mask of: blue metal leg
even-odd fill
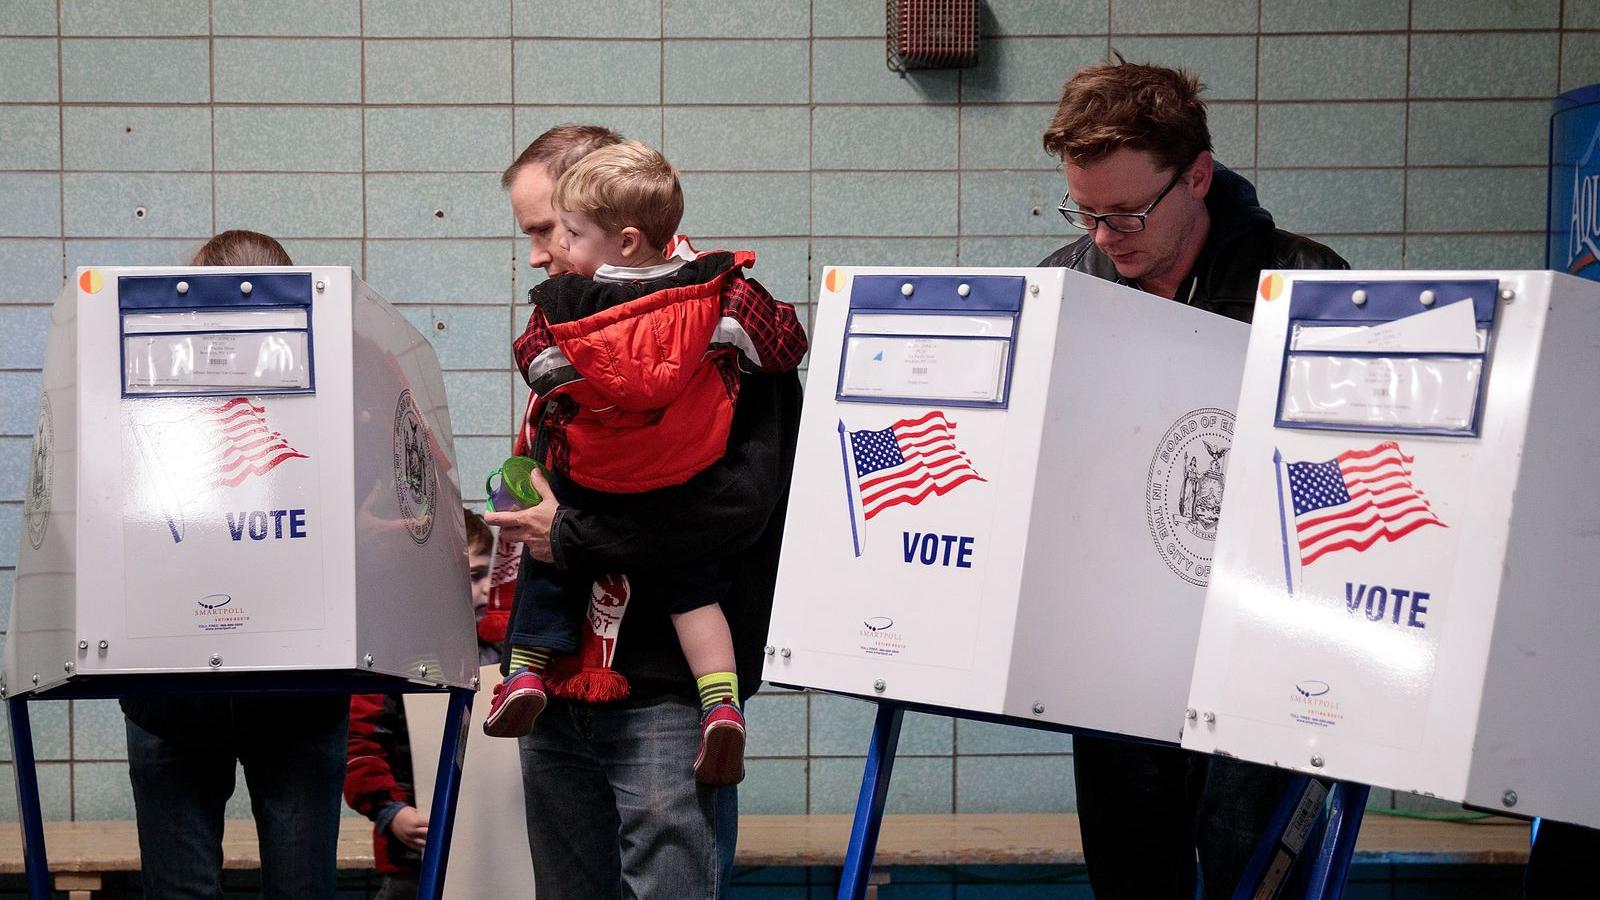
[[[1340,782],[1334,785],[1326,829],[1305,896],[1307,900],[1340,900],[1347,878],[1357,838],[1370,792],[1370,786]]]
[[[467,741],[466,737],[473,692],[463,688],[451,688],[448,708],[428,824],[428,832],[419,877],[418,897],[427,900],[438,900],[443,893],[455,814]]]
[[[1290,880],[1296,861],[1322,814],[1328,792],[1321,782],[1309,776],[1297,775],[1290,781],[1233,895],[1234,900],[1254,900],[1277,897]]]
[[[863,900],[874,857],[904,714],[903,708],[893,703],[879,703],[848,847],[841,875],[838,900]]]
[[[23,838],[25,866],[29,897],[33,900],[51,900],[53,893],[50,881],[40,805],[40,801],[27,700],[21,697],[14,697],[7,700],[9,715],[20,824]]]

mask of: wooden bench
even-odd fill
[[[904,866],[1007,865],[1071,865],[1084,863],[1076,814],[957,814],[887,816],[884,820],[875,861],[876,883],[887,883],[888,869]],[[1458,824],[1369,814],[1364,820],[1356,851],[1356,863],[1525,865],[1528,857],[1528,824],[1500,817]],[[49,822],[44,829],[56,890],[67,891],[70,900],[89,900],[108,874],[135,872],[141,867],[133,822]],[[741,818],[736,864],[743,866],[791,867],[840,866],[853,820],[845,815],[749,815]],[[373,867],[370,824],[365,819],[342,819],[338,858],[340,870],[361,870]],[[224,869],[246,870],[260,867],[255,828],[252,821],[228,821],[223,848]],[[20,832],[15,825],[0,829],[0,875],[23,872]]]

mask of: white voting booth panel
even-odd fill
[[[1196,662],[1184,746],[1346,780],[1600,826],[1600,721],[1590,701],[1600,683],[1594,648],[1600,640],[1600,608],[1592,589],[1600,562],[1600,481],[1592,467],[1600,442],[1594,395],[1600,380],[1600,284],[1550,272],[1282,272],[1265,276],[1257,302],[1220,533]]]
[[[1177,741],[1228,457],[1247,329],[1243,324],[1067,270],[832,268],[825,275],[812,335],[812,353],[764,677],[773,682]]]
[[[346,267],[270,268],[81,268],[52,310],[6,653],[6,686],[14,695],[78,676],[166,672],[357,669],[464,687],[478,671],[463,551],[465,540],[444,388],[435,355],[420,333]]]

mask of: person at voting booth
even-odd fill
[[[612,897],[627,891],[643,900],[722,895],[731,869],[737,826],[737,788],[697,786],[690,766],[700,742],[699,698],[664,604],[631,604],[616,637],[613,666],[632,687],[627,700],[604,705],[554,699],[532,734],[521,739],[530,849],[540,898]],[[631,572],[707,555],[721,558],[719,573],[729,584],[721,605],[733,638],[742,704],[759,684],[800,413],[801,385],[795,371],[779,374],[739,373],[738,401],[723,457],[684,484],[647,494],[648,509],[618,515],[603,509],[561,503],[547,493],[534,508],[486,516],[503,541],[522,542],[527,555],[567,571]],[[572,271],[551,197],[557,179],[589,151],[622,141],[620,135],[598,126],[556,126],[533,141],[502,176],[518,226],[531,238],[529,263],[553,276]]]
[[[1214,161],[1199,79],[1180,69],[1127,63],[1120,55],[1106,64],[1078,70],[1065,84],[1060,104],[1042,139],[1046,151],[1061,159],[1069,190],[1058,209],[1070,225],[1089,232],[1046,258],[1040,266],[1069,268],[1248,323],[1262,269],[1343,269],[1349,266],[1330,248],[1277,228],[1247,180]],[[1197,855],[1207,897],[1230,897],[1287,782],[1288,774],[1220,758],[1084,735],[1073,742],[1080,823],[1091,882],[1097,898],[1193,898]]]
[[[344,695],[276,697],[161,696],[123,697],[130,770],[146,896],[153,898],[222,898],[221,870],[225,804],[235,789],[235,766],[242,763],[259,836],[263,897],[284,900],[334,896],[341,785],[344,777],[348,700]],[[284,248],[268,235],[234,229],[217,234],[198,251],[192,266],[293,266]]]

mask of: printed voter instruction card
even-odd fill
[[[1415,353],[1479,353],[1483,351],[1486,331],[1480,330],[1476,322],[1473,304],[1469,302],[1457,302],[1376,325],[1318,326],[1296,323],[1292,350],[1310,350],[1393,351]]]

